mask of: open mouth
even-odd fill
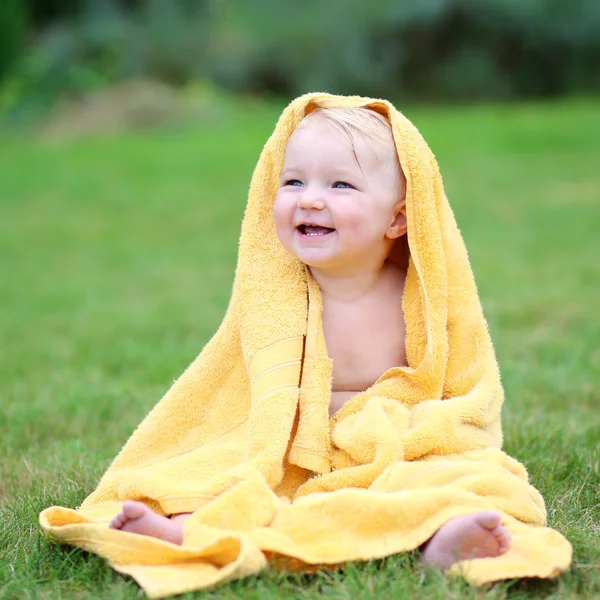
[[[322,237],[332,233],[336,229],[326,227],[308,224],[302,224],[297,227],[297,229],[301,235],[309,237]]]

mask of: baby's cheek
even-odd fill
[[[339,224],[339,228],[354,234],[363,235],[371,226],[371,216],[350,207],[341,213],[339,219],[335,220]]]
[[[283,225],[289,212],[289,210],[287,210],[282,198],[276,197],[273,209],[274,211],[274,217],[276,225],[279,227]]]
[[[380,221],[373,215],[366,215],[360,214],[355,218],[347,220],[345,228],[345,240],[347,244],[356,249],[367,252],[372,251],[381,240],[384,234],[380,231]]]
[[[276,232],[279,239],[283,244],[287,248],[291,242],[291,235],[293,232],[293,207],[290,207],[289,202],[285,202],[285,198],[276,198],[274,206],[274,217]]]
[[[296,203],[292,197],[283,190],[280,190],[278,194],[276,195],[274,203],[274,212],[282,214],[288,214],[292,213]]]

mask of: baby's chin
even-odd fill
[[[298,252],[293,254],[314,272],[326,273],[330,275],[343,275],[348,269],[350,261],[341,254],[333,252],[321,252],[313,250],[309,252]]]
[[[280,238],[281,243],[288,252],[311,269],[332,275],[345,273],[353,269],[357,259],[357,253],[362,256],[367,249],[357,250],[352,248],[350,252],[339,242],[337,230],[334,230],[325,237],[306,238],[306,236],[298,237],[297,233]]]
[[[296,258],[309,267],[317,269],[328,269],[333,268],[340,258],[336,253],[326,248],[306,248],[288,247],[287,250]]]

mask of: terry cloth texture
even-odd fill
[[[152,599],[203,588],[261,571],[267,564],[267,556],[301,569],[376,558],[416,549],[450,518],[483,510],[496,510],[513,538],[511,549],[500,557],[460,561],[451,568],[476,585],[515,577],[554,577],[569,567],[572,551],[568,540],[545,525],[546,513],[541,495],[529,484],[525,468],[500,450],[502,440],[500,416],[503,394],[496,360],[463,241],[447,200],[435,158],[416,128],[387,101],[316,93],[297,98],[284,111],[263,150],[253,176],[241,232],[238,263],[230,306],[215,336],[131,436],[94,491],[77,510],[52,506],[39,515],[42,528],[56,538],[106,557],[113,569],[134,577]],[[349,400],[333,418],[329,418],[332,363],[327,354],[321,319],[322,303],[318,287],[304,265],[284,250],[275,233],[273,207],[287,141],[302,118],[317,107],[366,107],[388,116],[407,185],[406,197],[410,259],[404,296],[393,301],[403,302],[408,366],[388,369],[371,388]],[[125,499],[142,501],[160,514],[194,512],[185,525],[183,546],[107,528]]]

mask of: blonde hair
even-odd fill
[[[395,146],[389,121],[385,116],[373,110],[365,108],[319,108],[315,109],[303,118],[299,126],[311,119],[318,117],[323,119],[333,131],[348,140],[354,151],[355,147],[355,133],[360,133],[373,144],[374,150],[377,142],[384,145],[395,153]]]
[[[371,109],[365,108],[325,108],[317,107],[304,117],[297,126],[300,127],[311,119],[318,118],[323,119],[332,131],[348,141],[359,165],[361,165],[356,152],[355,137],[357,133],[361,134],[371,143],[373,150],[380,161],[391,160],[397,165],[402,185],[405,185],[405,177],[401,166],[399,162],[390,122],[385,116]],[[384,148],[383,156],[377,151]]]

